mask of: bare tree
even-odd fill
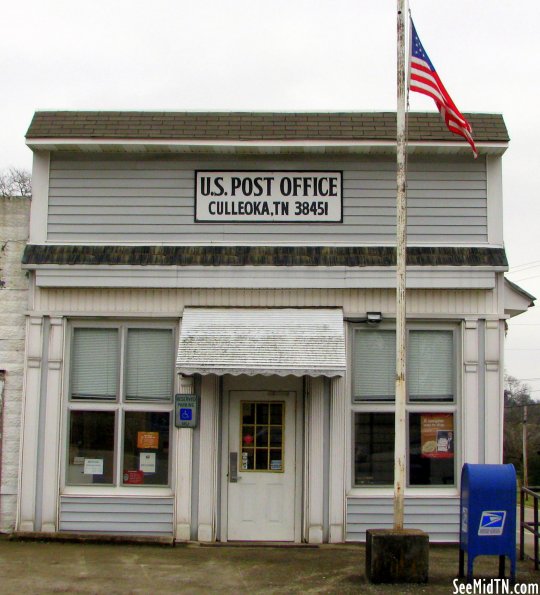
[[[504,379],[504,390],[505,406],[520,406],[530,404],[535,402],[530,395],[531,390],[528,384],[523,382],[517,378],[508,374],[505,374]]]
[[[12,167],[2,171],[0,171],[0,196],[6,198],[18,196],[25,197],[31,197],[32,190],[31,185],[31,173],[25,169]]]
[[[512,376],[506,374],[504,396],[505,403],[504,436],[503,442],[504,446],[504,462],[514,464],[519,476],[525,479],[524,460],[528,458],[528,467],[529,485],[540,485],[540,402],[535,401],[530,395],[531,391],[529,385]],[[526,436],[527,456],[524,458],[524,436]],[[528,410],[528,416],[524,415],[525,410]],[[526,425],[526,432],[523,431]]]

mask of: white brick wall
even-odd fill
[[[30,200],[18,197],[9,199],[0,198],[0,370],[5,371],[5,375],[1,408],[3,417],[1,443],[0,514],[0,532],[11,532],[15,527],[19,467],[19,455],[25,339],[25,312],[28,307],[28,281],[25,273],[21,268],[22,253],[28,236],[28,227]]]

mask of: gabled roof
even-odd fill
[[[340,141],[396,141],[396,112],[289,113],[279,112],[158,112],[136,111],[37,111],[26,134],[27,142],[30,146],[38,139],[150,140],[177,141]],[[438,141],[462,143],[461,139],[450,133],[438,113],[423,113],[411,112],[409,116],[408,136],[410,141]],[[507,143],[509,138],[502,116],[498,114],[465,114],[471,123],[475,142]]]
[[[512,317],[527,311],[527,308],[534,307],[536,298],[531,294],[505,277],[504,304],[505,302],[505,313]]]

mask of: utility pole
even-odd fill
[[[527,414],[528,416],[527,408],[527,404],[523,408],[522,431],[522,440],[523,474],[523,487],[528,488],[528,468],[527,445]],[[528,496],[526,493],[526,498],[528,501]]]

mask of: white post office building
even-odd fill
[[[16,528],[19,532],[85,533],[168,537],[178,541],[363,542],[366,529],[392,526],[395,353],[395,113],[243,113],[37,112],[27,133],[27,143],[34,155],[30,238],[23,260],[31,285],[27,318],[20,484]],[[438,114],[412,113],[409,122],[408,204],[408,342],[406,526],[427,530],[433,542],[456,542],[459,528],[459,480],[462,463],[501,463],[503,424],[503,348],[506,318],[528,310],[532,296],[505,280],[502,205],[502,157],[509,143],[502,116],[470,114],[480,157],[474,161],[467,145],[449,134]]]

